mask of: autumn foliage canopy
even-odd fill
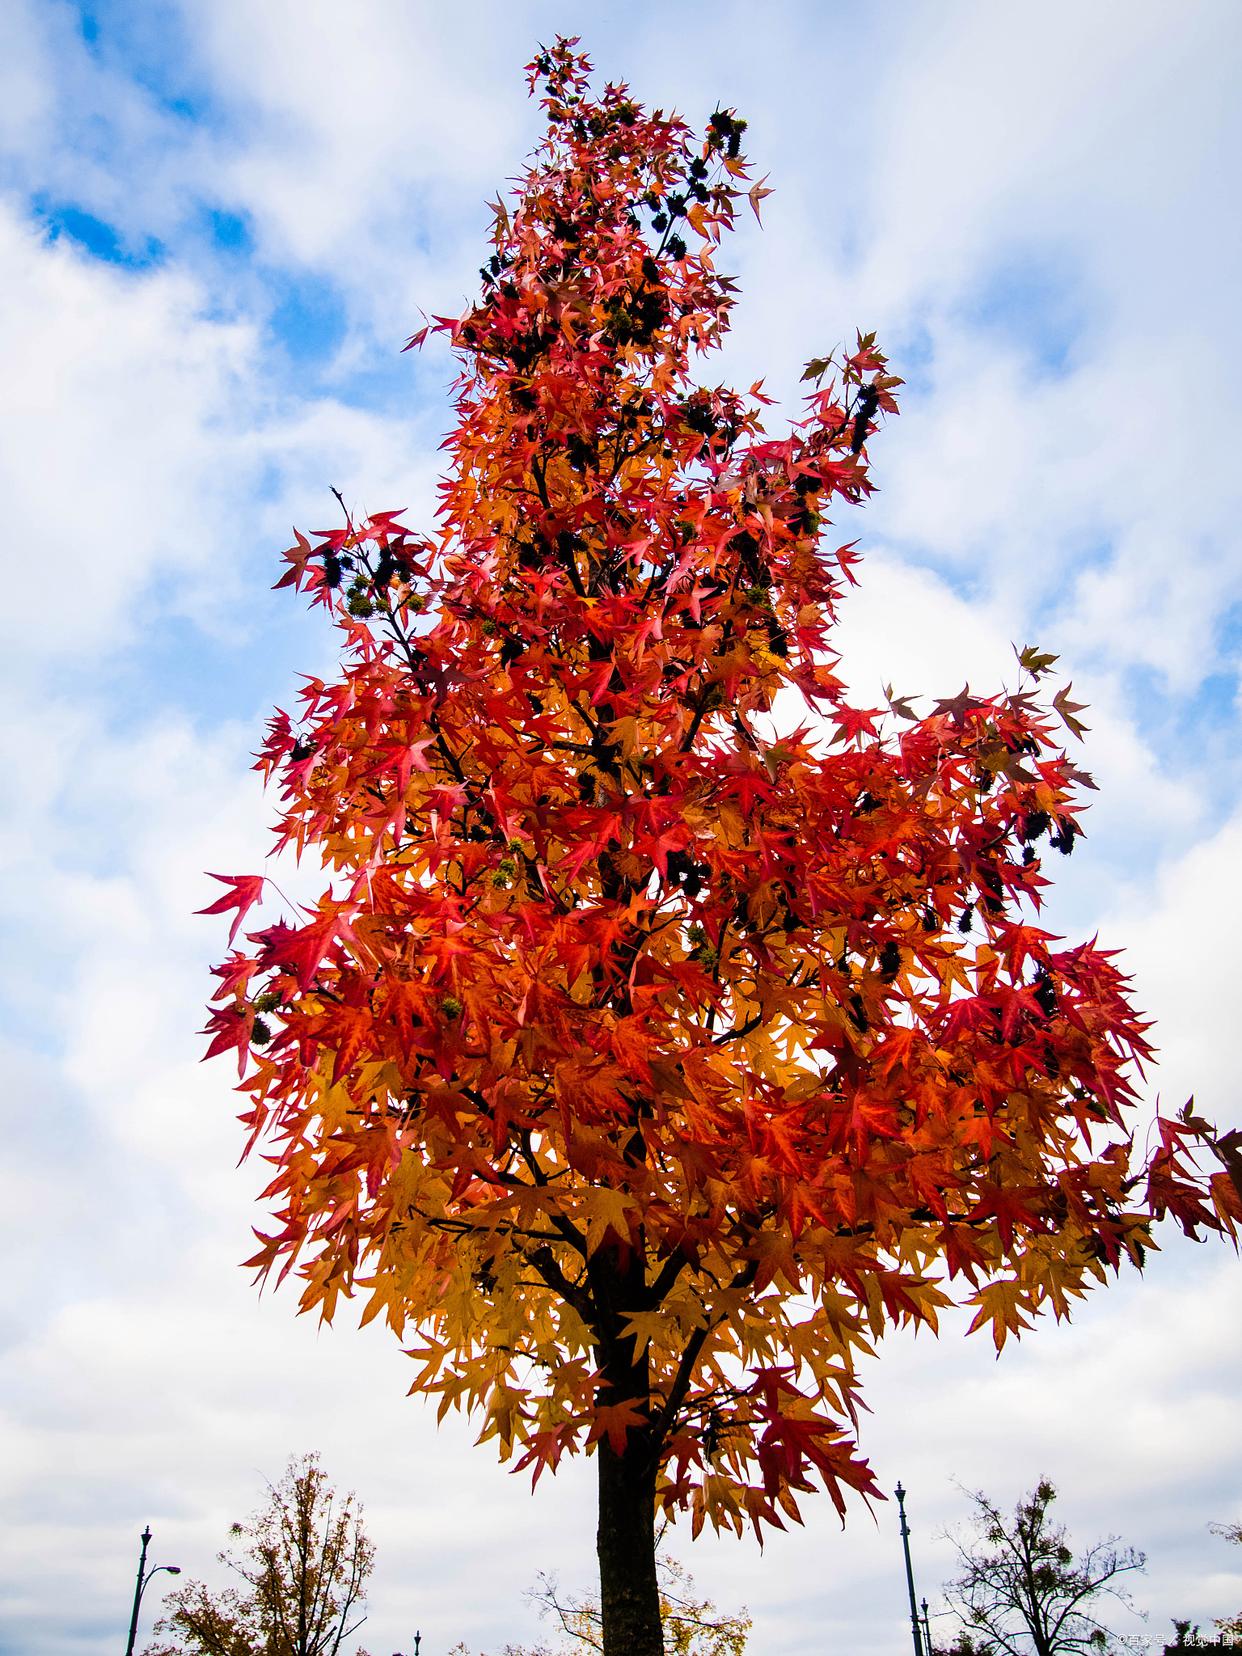
[[[1061,745],[1080,730],[1068,692],[1041,699],[1050,658],[1025,651],[1014,689],[856,708],[836,674],[832,624],[857,555],[829,534],[830,514],[869,495],[868,446],[899,385],[873,339],[809,365],[804,415],[780,436],[764,432],[762,391],[699,385],[691,367],[727,330],[735,286],[714,265],[720,236],[767,191],[749,181],[737,116],[718,110],[701,135],[610,85],[596,96],[573,42],[561,42],[532,65],[549,127],[514,200],[499,202],[479,299],[460,317],[432,322],[461,362],[438,523],[423,534],[386,511],[295,541],[280,585],[305,592],[341,629],[342,667],[273,717],[258,766],[279,797],[278,845],[322,862],[329,879],[320,901],[237,935],[266,882],[232,875],[211,911],[234,914],[210,1024],[210,1051],[237,1054],[250,1138],[274,1165],[256,1268],[300,1279],[302,1307],[331,1319],[341,1296],[359,1296],[410,1348],[417,1391],[479,1413],[483,1436],[536,1475],[583,1449],[649,1468],[654,1504],[720,1526],[779,1524],[817,1482],[844,1511],[845,1491],[877,1492],[854,1440],[860,1361],[890,1326],[927,1325],[959,1298],[1000,1344],[1143,1253],[1164,1213],[1186,1230],[1234,1230],[1242,1211],[1229,1171],[1195,1171],[1212,1130],[1191,1112],[1160,1122],[1151,1154],[1137,1153],[1127,1123],[1147,1042],[1115,957],[1092,943],[1063,944],[1037,923],[1049,861],[1075,847],[1084,778]]]

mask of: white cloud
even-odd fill
[[[802,361],[862,327],[876,328],[911,381],[903,416],[871,445],[879,493],[862,529],[952,567],[978,591],[1035,614],[1079,660],[1151,667],[1182,693],[1219,665],[1215,623],[1242,590],[1236,530],[1242,490],[1232,444],[1242,411],[1242,343],[1233,310],[1241,241],[1224,156],[1238,154],[1242,123],[1231,95],[1242,47],[1232,7],[1206,3],[1175,14],[1153,3],[1129,8],[1124,31],[1109,11],[1054,4],[1024,23],[1002,8],[972,4],[947,13],[895,8],[859,45],[859,59],[884,68],[828,98],[795,100],[768,137],[764,120],[771,83],[753,85],[756,146],[773,145],[781,163],[766,236],[744,238],[742,334],[732,354],[746,380],[760,373],[788,392]],[[792,78],[833,87],[833,22],[806,26],[781,39],[801,56]]]
[[[501,6],[457,10],[388,0],[346,14],[328,3],[252,5],[226,0],[210,8],[182,7],[196,63],[211,82],[223,118],[199,186],[248,219],[260,259],[269,265],[300,267],[323,275],[348,296],[350,335],[391,348],[419,325],[419,311],[458,311],[474,283],[487,197],[513,172],[537,131],[534,117],[512,93],[537,41],[534,21]]]
[[[203,507],[230,472],[234,487],[254,487],[253,471],[236,463],[247,423],[239,390],[254,344],[249,327],[202,320],[202,296],[187,278],[172,273],[137,277],[90,261],[65,243],[49,245],[7,208],[0,217],[0,262],[7,299],[0,328],[8,372],[3,395],[10,433],[1,463],[10,539],[10,604],[6,606],[5,647],[24,655],[49,649],[69,655],[132,636],[137,601],[157,568],[182,575],[208,560]]]
[[[1157,1026],[1158,1080],[1166,1107],[1178,1107],[1191,1093],[1221,1126],[1242,1125],[1242,1111],[1230,1036],[1237,1011],[1237,988],[1231,948],[1242,922],[1242,895],[1236,874],[1242,860],[1242,812],[1235,812],[1216,832],[1145,877],[1132,878],[1128,889],[1118,895],[1103,925],[1125,949],[1127,961]]]
[[[415,444],[426,455],[437,427],[417,433],[413,422],[283,391],[252,320],[215,318],[200,279],[175,269],[137,272],[100,263],[62,239],[52,243],[0,203],[0,271],[7,298],[0,335],[9,371],[0,398],[9,434],[0,464],[11,552],[3,637],[8,651],[22,658],[102,658],[134,645],[158,616],[180,616],[235,636],[246,631],[256,567],[266,571],[295,514],[316,525],[336,512],[329,484],[368,504],[405,502],[431,513],[433,460],[415,460]]]

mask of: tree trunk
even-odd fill
[[[597,1549],[600,1573],[603,1656],[665,1656],[655,1561],[655,1470],[645,1445],[631,1438],[626,1453],[618,1457],[604,1437],[596,1452],[599,1474],[599,1515]]]

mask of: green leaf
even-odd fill
[[[1042,652],[1032,644],[1019,651],[1015,645],[1015,653],[1021,666],[1038,679],[1055,664],[1059,657],[1053,653]]]

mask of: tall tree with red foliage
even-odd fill
[[[744,121],[718,109],[701,136],[611,84],[596,95],[575,41],[560,41],[531,65],[549,127],[513,202],[499,201],[480,299],[460,318],[434,321],[461,361],[438,526],[424,536],[386,512],[295,543],[282,580],[331,612],[342,632],[342,669],[273,718],[258,768],[280,791],[279,845],[320,859],[331,880],[318,904],[250,931],[220,968],[209,1050],[237,1053],[250,1140],[272,1156],[274,1223],[251,1263],[301,1280],[301,1306],[330,1320],[341,1296],[359,1295],[411,1347],[417,1391],[480,1414],[483,1435],[536,1476],[578,1451],[596,1456],[604,1651],[643,1656],[662,1650],[653,1536],[657,1514],[690,1511],[693,1526],[780,1525],[818,1483],[844,1514],[847,1491],[879,1494],[855,1441],[859,1362],[889,1326],[928,1325],[961,1296],[998,1343],[1142,1254],[1162,1213],[1189,1230],[1233,1231],[1242,1209],[1228,1169],[1201,1177],[1190,1156],[1212,1129],[1190,1113],[1161,1125],[1154,1155],[1136,1157],[1126,1120],[1147,1042],[1114,956],[1090,943],[1066,947],[1035,923],[1048,853],[1074,848],[1084,778],[1060,746],[1081,728],[1066,688],[1045,707],[1037,688],[1052,659],[1027,650],[1015,689],[952,697],[921,717],[900,697],[877,709],[848,704],[830,633],[857,555],[824,539],[834,500],[854,507],[869,495],[868,445],[899,384],[869,335],[849,354],[811,361],[804,418],[781,437],[764,434],[760,392],[696,384],[690,368],[727,330],[735,285],[715,269],[716,246],[741,206],[763,200],[739,151]],[[264,895],[257,877],[231,877],[211,911],[243,914]]]

